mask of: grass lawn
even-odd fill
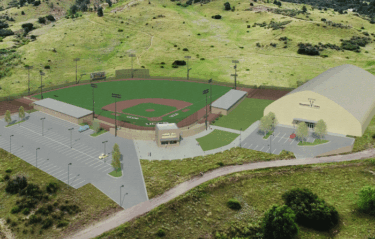
[[[252,124],[258,120],[263,116],[263,112],[266,106],[267,106],[273,102],[272,100],[265,100],[259,99],[247,98],[242,102],[232,111],[226,116],[223,116],[211,124],[213,125],[220,126],[233,129],[240,130],[240,129],[244,130],[248,128]]]
[[[114,177],[121,177],[122,175],[122,170],[118,170],[118,171],[115,170],[111,172],[108,174]]]
[[[236,147],[213,155],[200,156],[192,158],[188,158],[180,160],[149,160],[141,159],[140,161],[149,199],[161,194],[179,184],[199,175],[200,172],[207,172],[218,168],[222,166],[231,165],[239,165],[253,162],[266,161],[295,158],[293,153],[289,152],[283,151],[279,155],[275,155],[249,149]]]
[[[374,176],[368,170],[375,171],[375,159],[365,159],[346,162],[282,167],[253,170],[236,173],[211,180],[168,202],[154,209],[150,212],[119,227],[103,234],[96,238],[157,238],[155,234],[159,228],[163,228],[166,234],[164,238],[215,238],[215,231],[226,232],[228,238],[248,238],[244,233],[244,227],[250,228],[258,224],[263,217],[265,212],[274,204],[283,205],[282,194],[286,191],[297,187],[302,188],[308,188],[337,209],[340,219],[339,224],[329,232],[322,232],[299,226],[299,238],[323,239],[328,238],[367,238],[375,236],[374,217],[356,211],[356,203],[359,197],[358,193],[363,186],[374,186]],[[229,209],[226,204],[230,198],[237,198],[243,207],[238,211]],[[229,230],[236,228],[240,230]]]
[[[234,139],[238,137],[239,134],[218,130],[216,129],[207,135],[203,137],[199,138],[196,139],[203,150],[204,151],[210,150],[222,147],[227,145],[231,143]]]
[[[268,137],[275,131],[270,131],[262,138],[264,139],[268,139]]]
[[[28,238],[32,239],[47,238],[57,238],[73,231],[80,227],[123,209],[114,202],[99,190],[95,188],[92,184],[88,184],[78,189],[70,187],[46,173],[38,169],[15,156],[10,154],[2,149],[0,149],[0,206],[0,218],[5,219],[9,218],[15,226],[5,225],[13,229],[14,238]],[[17,195],[12,195],[4,191],[7,183],[3,178],[8,174],[11,178],[16,175],[25,175],[29,183],[37,184],[43,192],[49,198],[37,202],[35,209],[30,209],[30,215],[42,206],[53,205],[53,210],[48,216],[52,218],[53,226],[47,229],[41,229],[42,225],[38,223],[31,225],[25,225],[22,218],[26,217],[21,212],[14,214],[10,213],[11,209],[16,206],[16,201],[22,198]],[[56,209],[62,205],[66,206],[75,205],[82,211],[78,213],[65,213],[61,219],[55,219],[51,216],[57,216],[61,213]],[[46,185],[50,182],[56,182],[58,186],[57,192],[50,194],[46,192]],[[67,221],[68,225],[58,228],[54,227],[61,221]],[[12,170],[10,174],[5,172],[9,167]],[[41,215],[43,220],[47,218],[48,215]],[[30,233],[33,229],[33,234]],[[54,205],[56,202],[58,205]]]
[[[122,110],[122,112],[127,113],[144,116],[149,117],[158,117],[168,113],[169,112],[176,110],[176,108],[171,106],[165,105],[156,104],[150,103],[141,103],[143,104],[136,105],[132,107]],[[146,109],[154,109],[154,111],[148,112],[147,113]]]
[[[14,125],[19,124],[26,121],[27,120],[21,120],[23,121],[19,121],[15,123],[11,124],[10,124],[4,127],[9,127]]]
[[[103,129],[102,128],[99,132],[91,134],[90,136],[91,136],[95,137],[105,133],[107,132],[109,132]]]
[[[310,146],[322,144],[329,142],[328,140],[316,139],[315,139],[313,143],[307,142],[303,142],[301,141],[297,144],[300,146]]]

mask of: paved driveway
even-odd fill
[[[1,133],[0,142],[0,147],[19,157],[25,161],[64,182],[68,184],[68,164],[73,163],[69,167],[69,185],[75,188],[81,187],[88,183],[91,183],[110,198],[125,208],[130,207],[144,201],[148,200],[146,189],[139,161],[135,149],[133,141],[115,137],[109,133],[106,133],[97,137],[91,137],[93,130],[88,130],[79,134],[78,130],[80,126],[40,112],[35,112],[29,115],[26,122],[6,128],[6,124],[3,119],[0,122]],[[113,178],[107,174],[114,169],[110,166],[111,154],[106,162],[98,159],[99,155],[104,152],[104,145],[102,142],[107,140],[105,153],[110,153],[115,143],[119,145],[122,154],[123,174],[122,178]],[[125,185],[122,189],[123,194],[127,193],[126,198],[122,195],[123,202],[120,202],[120,185]],[[42,133],[42,117],[45,117],[43,134]],[[11,149],[10,146],[10,135],[14,135],[11,140]],[[72,134],[68,129],[73,127]],[[40,151],[35,149],[40,147]],[[12,118],[18,118],[13,115]]]
[[[295,139],[290,139],[290,135],[295,132],[294,128],[286,126],[282,126],[277,126],[273,134],[275,136],[271,136],[267,139],[263,139],[264,135],[257,130],[254,131],[242,141],[242,147],[255,150],[269,153],[270,151],[274,154],[279,154],[283,150],[291,151],[295,154],[296,158],[303,158],[314,157],[327,152],[340,148],[352,145],[356,139],[346,137],[343,135],[338,135],[328,134],[323,138],[330,141],[324,144],[313,146],[298,146],[299,141]],[[312,132],[309,132],[309,135],[306,140],[308,142],[314,142],[315,138],[312,134]]]

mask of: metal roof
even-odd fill
[[[174,129],[178,129],[177,125],[175,123],[172,123],[168,124],[156,124],[156,126],[158,129],[159,130],[165,130]]]
[[[238,90],[231,89],[231,90],[226,93],[226,94],[222,96],[218,99],[212,103],[212,107],[220,108],[223,109],[227,110],[229,109],[247,94],[247,92]]]
[[[355,117],[359,122],[364,123],[374,107],[375,107],[375,76],[363,69],[350,64],[346,64],[329,69],[316,77],[310,80],[301,86],[288,93],[284,97],[298,92],[307,91],[311,91],[326,97],[341,106]]]
[[[37,101],[35,101],[34,104],[65,114],[76,118],[80,118],[88,115],[93,113],[92,111],[79,107],[63,102],[54,99],[48,98],[45,99]]]

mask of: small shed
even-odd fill
[[[218,114],[227,115],[245,99],[248,93],[244,91],[236,90],[232,89],[224,95],[222,96],[214,102],[212,104],[212,113],[214,114]]]
[[[182,136],[181,129],[179,129],[177,125],[175,123],[172,123],[168,124],[156,124],[155,128],[155,132],[156,142],[159,147],[164,146],[169,146],[178,145],[180,144],[180,140]]]

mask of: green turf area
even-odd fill
[[[120,170],[115,171],[117,170],[115,170],[109,173],[108,174],[114,177],[121,177],[122,175],[122,171]]]
[[[215,231],[225,231],[228,238],[249,238],[245,232],[250,233],[245,228],[251,227],[250,222],[254,227],[263,217],[265,212],[274,204],[284,205],[281,195],[286,191],[297,187],[310,189],[329,204],[337,209],[340,219],[339,225],[330,232],[322,232],[299,226],[299,238],[316,238],[320,239],[331,238],[369,238],[375,236],[374,223],[374,217],[357,211],[356,203],[359,197],[358,193],[363,186],[373,185],[373,176],[368,170],[375,171],[375,159],[365,159],[346,162],[282,167],[262,169],[240,172],[217,178],[204,183],[182,195],[154,209],[150,212],[138,218],[126,223],[115,229],[107,232],[96,238],[156,238],[155,233],[160,228],[173,228],[173,230],[166,230],[165,238],[215,238]],[[243,207],[238,211],[229,209],[226,204],[230,198],[237,198]],[[166,168],[174,170],[171,164],[165,162]],[[237,230],[229,230],[235,226]]]
[[[159,117],[172,111],[177,109],[175,107],[164,105],[149,103],[142,103],[129,108],[123,110],[124,113],[128,113],[142,116],[151,117]],[[145,111],[148,109],[154,109],[154,111],[150,112]]]
[[[268,139],[268,137],[275,131],[271,131],[267,132],[267,134],[262,138],[264,139]]]
[[[231,143],[234,139],[238,137],[239,134],[214,129],[211,133],[203,137],[199,138],[196,139],[203,150],[204,151],[210,150],[222,147],[227,145]]]
[[[233,129],[240,130],[240,129],[244,130],[262,117],[263,117],[263,112],[266,106],[267,106],[273,102],[272,100],[266,100],[249,98],[245,98],[237,107],[226,116],[223,116],[211,124],[213,125],[220,126]]]
[[[4,224],[8,229],[12,229],[13,238],[27,238],[32,239],[65,237],[67,233],[71,232],[84,224],[92,222],[98,218],[102,218],[107,215],[123,209],[90,183],[78,189],[70,188],[66,184],[41,170],[4,150],[0,149],[0,208],[0,218],[5,220],[10,219],[10,222]],[[14,214],[10,213],[11,209],[16,206],[16,201],[23,198],[17,194],[10,194],[5,191],[7,184],[7,180],[3,180],[6,175],[9,175],[11,179],[17,175],[25,175],[28,183],[37,184],[43,193],[43,198],[36,201],[36,206],[34,209],[30,208],[30,214],[25,216],[22,212]],[[41,207],[46,207],[51,204],[54,211],[46,213],[48,215],[36,214],[44,220],[51,218],[53,223],[51,227],[47,229],[42,229],[42,224],[40,223],[26,225],[27,220],[24,221],[24,218],[34,212]],[[60,206],[69,207],[73,205],[77,206],[82,211],[78,213],[60,213]],[[51,182],[56,182],[58,188],[55,193],[47,193],[46,186]],[[62,221],[69,221],[68,225],[58,228],[55,227]],[[12,147],[12,151],[17,151],[20,147]],[[38,166],[43,163],[42,160],[38,160]],[[33,201],[32,196],[26,200]],[[6,172],[7,168],[11,170],[9,173]],[[15,225],[11,226],[14,221]]]
[[[315,139],[313,143],[309,142],[303,142],[301,141],[297,144],[300,146],[312,146],[322,144],[329,142],[328,140],[316,139]]]
[[[249,149],[236,147],[219,153],[203,156],[198,156],[198,157],[173,160],[147,160],[141,159],[140,161],[146,185],[148,196],[150,199],[162,194],[175,186],[188,180],[192,177],[199,175],[200,172],[207,172],[222,166],[233,165],[238,165],[255,162],[288,159],[295,158],[294,154],[283,150],[279,155],[276,155]]]
[[[163,121],[172,123],[176,123],[199,110],[205,106],[206,101],[204,96],[202,96],[202,91],[207,88],[207,84],[177,81],[153,80],[130,80],[128,81],[117,81],[98,83],[95,92],[95,113],[110,118],[115,119],[113,112],[101,110],[103,107],[109,104],[116,103],[111,93],[119,93],[122,101],[133,99],[154,98],[174,99],[192,103],[192,105],[188,107],[189,111],[185,112],[181,110],[177,111],[178,115],[174,117],[164,116]],[[92,111],[92,87],[88,84],[43,93],[43,98],[51,98],[87,109]],[[214,101],[232,89],[229,87],[212,85],[212,98]],[[130,120],[133,124],[144,126],[150,121],[142,119]],[[124,114],[117,120],[129,120]],[[40,99],[40,95],[34,96]]]
[[[95,137],[103,134],[107,132],[109,132],[103,129],[102,129],[100,130],[96,133],[91,134],[90,136]]]

